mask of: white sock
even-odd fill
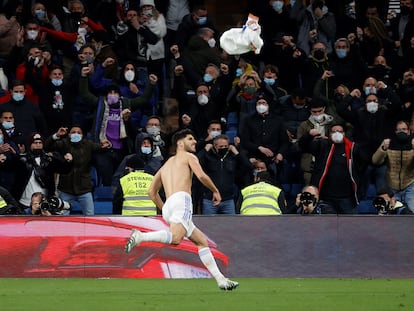
[[[204,247],[206,248],[199,249],[198,253],[200,258],[202,262],[215,279],[218,281],[224,278],[223,274],[221,273],[213,256],[209,247]]]
[[[172,235],[170,231],[160,230],[162,231],[148,232],[142,233],[141,237],[143,242],[157,242],[167,244],[171,244],[172,239]]]

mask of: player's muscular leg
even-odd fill
[[[176,223],[171,223],[170,226],[170,231],[172,235],[172,240],[171,244],[178,245],[182,241],[186,234],[186,230],[182,224]]]
[[[195,228],[192,234],[189,238],[199,249],[206,247],[208,247],[208,241],[205,235],[200,229],[196,228]]]

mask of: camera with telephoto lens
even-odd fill
[[[386,200],[382,197],[378,196],[373,199],[373,206],[377,209],[380,214],[387,214],[389,210],[389,208],[390,202]]]
[[[316,199],[314,195],[308,192],[302,192],[300,196],[300,203],[303,205],[307,206],[311,204],[315,205],[316,201]]]
[[[55,196],[53,196],[48,199],[44,200],[40,205],[41,210],[50,212],[52,214],[61,214],[61,212],[65,210],[69,211],[71,208],[71,204],[68,202],[64,201],[59,198]]]

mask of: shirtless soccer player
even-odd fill
[[[155,242],[178,245],[182,241],[184,237],[188,237],[198,248],[199,256],[202,262],[216,280],[220,289],[225,290],[234,290],[238,285],[238,283],[227,278],[221,273],[210,250],[206,236],[196,227],[192,221],[192,208],[191,191],[192,177],[193,172],[203,184],[213,192],[213,205],[219,204],[221,200],[221,196],[217,188],[207,174],[202,170],[197,157],[193,154],[195,151],[196,141],[191,130],[183,130],[176,133],[173,137],[173,144],[177,147],[176,154],[169,159],[154,176],[149,192],[151,198],[162,212],[163,217],[170,226],[169,231],[160,231],[143,233],[134,229],[125,247],[126,253],[130,252],[132,248],[142,242]],[[167,199],[165,205],[158,192],[163,187]]]

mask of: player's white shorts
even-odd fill
[[[184,191],[180,191],[175,193],[168,198],[163,206],[162,210],[162,214],[163,218],[168,224],[173,223],[179,223],[183,225],[187,232],[186,237],[190,237],[196,227],[192,221],[192,210],[193,208],[191,195]]]

